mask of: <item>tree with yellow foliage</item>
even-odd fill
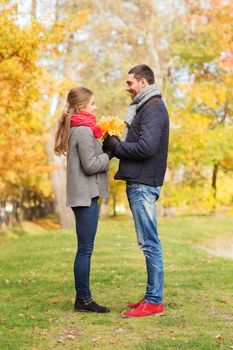
[[[233,29],[233,6],[231,1],[213,0],[207,5],[201,1],[190,1],[185,4],[187,13],[181,17],[175,33],[176,37],[176,43],[173,54],[178,58],[177,69],[185,70],[186,82],[178,82],[177,86],[180,96],[172,112],[172,121],[175,127],[171,134],[170,162],[176,166],[183,164],[186,168],[186,175],[184,179],[191,188],[198,188],[200,201],[207,195],[211,208],[215,210],[217,195],[217,179],[219,175],[233,170],[233,161],[232,157],[233,151],[232,141],[233,121],[233,97],[232,93],[233,73],[232,35]]]
[[[33,208],[39,206],[42,200],[51,199],[51,188],[48,174],[50,170],[47,160],[45,149],[45,141],[44,134],[45,130],[43,117],[40,113],[38,106],[41,95],[41,88],[40,84],[43,73],[43,68],[38,65],[41,50],[44,45],[43,27],[37,23],[20,28],[17,22],[17,7],[3,6],[1,10],[0,23],[0,114],[1,118],[0,139],[0,185],[2,209],[4,213],[5,202],[11,202],[13,205],[12,211],[17,211],[15,218],[19,219],[27,206],[33,213]]]

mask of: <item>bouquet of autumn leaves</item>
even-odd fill
[[[103,146],[103,150],[109,157],[110,160],[114,157],[117,145],[124,133],[125,123],[118,117],[111,116],[107,116],[107,117],[103,116],[98,123],[101,128],[103,132],[103,139],[104,137]]]
[[[104,135],[116,136],[119,138],[121,138],[123,136],[124,132],[125,124],[123,120],[122,121],[119,117],[109,116],[111,115],[107,116],[102,116],[98,123],[98,124],[101,128],[103,132]]]

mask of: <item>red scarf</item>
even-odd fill
[[[79,110],[78,114],[73,114],[71,118],[71,122],[70,125],[71,127],[80,126],[85,126],[90,127],[94,134],[95,138],[100,138],[103,134],[102,129],[98,125],[96,121],[96,116],[83,110]]]

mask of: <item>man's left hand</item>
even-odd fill
[[[104,150],[109,150],[114,154],[115,154],[116,148],[118,144],[120,141],[120,139],[118,137],[114,136],[108,136],[103,142],[103,150],[106,151]]]

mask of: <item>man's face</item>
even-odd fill
[[[130,94],[132,99],[147,86],[148,86],[148,82],[143,78],[140,78],[139,80],[134,77],[134,74],[129,74],[126,83],[126,91]]]

